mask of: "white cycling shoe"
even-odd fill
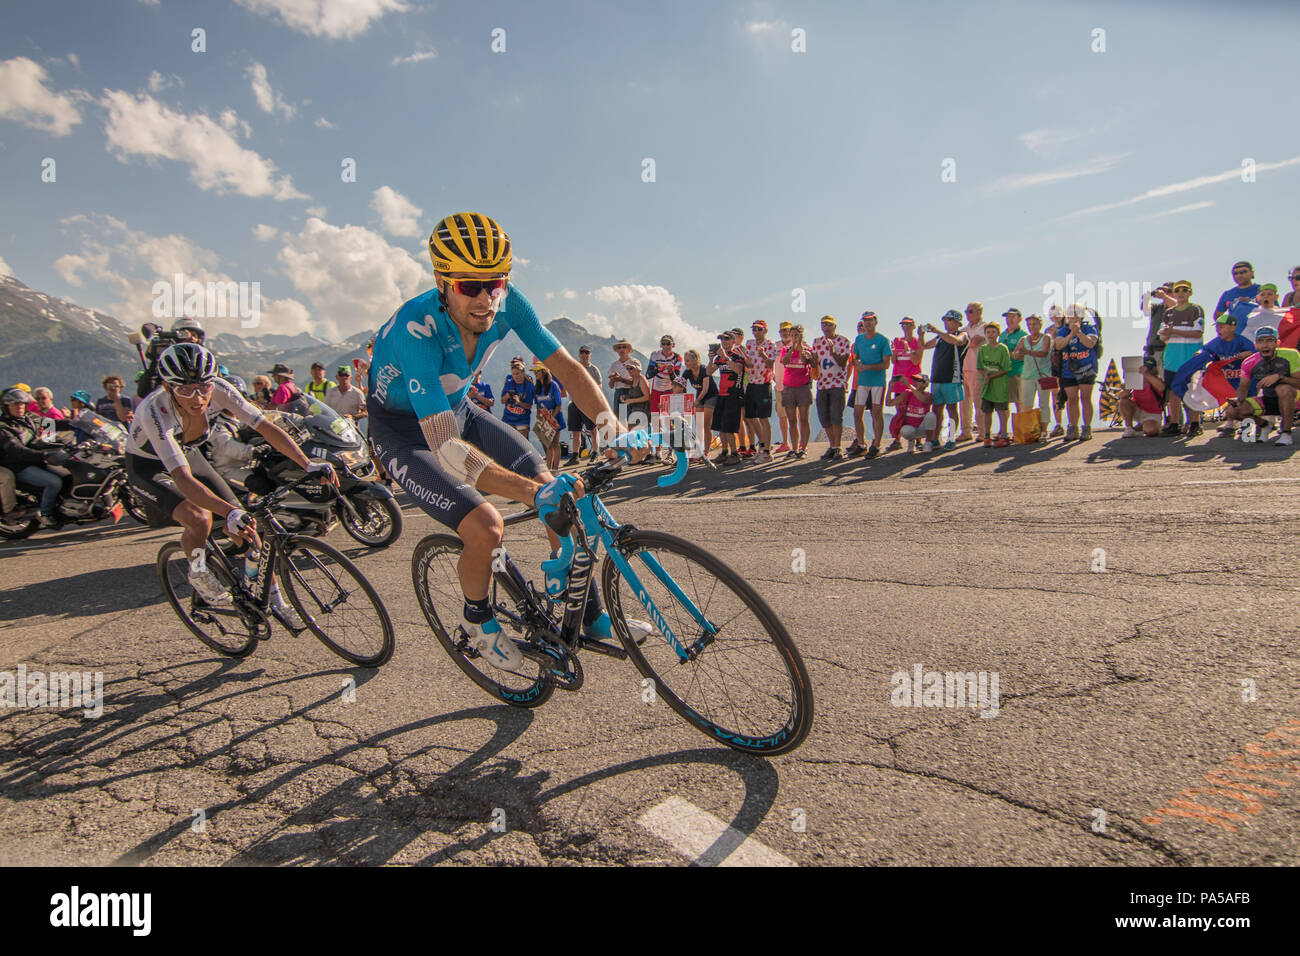
[[[590,624],[584,627],[584,636],[605,641],[613,640],[611,620],[607,611]],[[659,633],[651,623],[635,619],[626,619],[628,630],[635,643],[639,646],[650,636]]]
[[[525,659],[516,644],[503,631],[499,623],[494,618],[480,624],[470,623],[462,617],[460,628],[469,638],[469,644],[490,664],[500,669],[525,676]]]
[[[306,629],[307,625],[291,604],[284,600],[283,596],[275,595],[270,602],[270,610],[280,621],[284,626],[292,631],[296,632]]]
[[[234,603],[231,594],[221,583],[211,571],[205,570],[201,572],[189,571],[188,576],[188,581],[191,587],[206,604],[216,607],[223,606],[230,606]]]

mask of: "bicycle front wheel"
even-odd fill
[[[270,628],[264,616],[248,601],[225,568],[216,562],[209,562],[207,566],[226,589],[231,591],[237,604],[213,608],[202,601],[189,583],[190,558],[176,540],[162,546],[157,557],[157,570],[164,594],[175,613],[193,634],[214,651],[235,658],[245,657],[255,649],[259,640],[268,636]]]
[[[377,668],[391,659],[395,644],[393,627],[387,610],[372,586],[349,559],[333,547],[315,538],[294,535],[287,538],[277,564],[277,573],[289,601],[310,630],[325,646],[344,659],[359,666]]]
[[[658,695],[678,714],[708,736],[738,750],[768,756],[790,752],[801,744],[813,725],[813,697],[807,671],[785,627],[761,596],[735,571],[694,543],[660,532],[637,530],[620,540],[621,548],[640,584],[643,600],[607,554],[602,567],[602,591],[614,628],[638,671],[655,681]],[[638,618],[644,613],[657,623],[641,646],[630,636],[625,615]],[[660,629],[665,624],[685,650],[697,649],[695,659],[681,660]],[[713,638],[691,609],[692,604],[712,626]],[[655,613],[640,610],[648,600]]]

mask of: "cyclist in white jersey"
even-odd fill
[[[153,528],[177,524],[183,527],[181,542],[186,554],[201,552],[211,528],[213,514],[224,517],[227,534],[260,547],[253,518],[241,509],[233,492],[198,449],[208,437],[213,420],[223,412],[256,429],[272,446],[307,472],[321,472],[335,486],[339,482],[330,464],[309,461],[290,437],[244,399],[234,387],[218,377],[218,365],[213,355],[197,343],[181,343],[168,348],[159,359],[158,370],[162,384],[136,408],[126,450],[127,473],[134,493],[143,504]],[[231,604],[231,596],[210,571],[190,567],[189,580],[195,591],[210,605]],[[302,626],[292,609],[275,590],[271,606],[287,624]]]
[[[504,636],[488,601],[493,551],[502,545],[503,517],[483,496],[494,494],[529,505],[551,504],[569,490],[581,497],[581,482],[568,474],[555,479],[528,440],[465,397],[471,382],[497,346],[512,330],[565,388],[578,408],[600,428],[604,442],[628,430],[612,414],[598,384],[541,323],[528,300],[508,282],[513,257],[509,237],[493,219],[478,213],[459,213],[440,220],[428,238],[437,286],[402,305],[377,333],[367,386],[371,441],[387,473],[434,519],[457,532],[464,545],[458,569],[465,600],[460,626],[476,649],[493,665],[515,671],[524,661],[518,648]],[[588,603],[587,634],[609,638],[610,622],[593,587]],[[629,627],[650,632],[650,624],[628,621]],[[631,450],[635,460],[644,457],[645,449]],[[553,550],[559,539],[548,529]]]

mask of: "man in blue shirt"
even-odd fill
[[[877,315],[868,310],[862,314],[861,331],[853,343],[853,360],[857,373],[857,384],[853,400],[853,414],[857,437],[847,453],[850,458],[862,453],[869,459],[879,456],[884,429],[884,415],[886,372],[892,357],[892,347],[889,339],[877,331]],[[867,408],[871,410],[873,429],[872,443],[868,449],[861,444],[865,434],[864,413]]]
[[[493,552],[502,545],[503,517],[483,496],[494,493],[523,504],[552,506],[566,490],[583,495],[582,483],[567,475],[555,480],[525,436],[467,399],[468,386],[502,340],[512,331],[549,367],[584,413],[608,430],[609,439],[627,430],[613,416],[597,384],[542,324],[526,297],[509,283],[512,259],[510,238],[493,219],[478,213],[459,213],[440,220],[428,239],[437,287],[402,304],[378,332],[368,376],[370,436],[387,473],[434,519],[456,531],[464,545],[457,568],[465,599],[459,630],[491,665],[515,672],[527,667],[519,646],[503,632],[488,600]],[[587,633],[597,637],[610,636],[609,618],[594,587],[588,601]],[[644,448],[630,451],[635,460],[645,456]],[[548,528],[553,550],[560,541]]]
[[[506,379],[501,392],[503,411],[502,421],[520,432],[527,441],[532,419],[532,408],[536,398],[535,385],[525,372],[525,362],[521,356],[514,356],[510,364],[510,374]]]
[[[1236,285],[1223,293],[1218,301],[1213,316],[1216,320],[1219,316],[1228,311],[1238,299],[1253,299],[1259,294],[1260,288],[1258,284],[1254,282],[1254,272],[1251,263],[1243,260],[1234,264],[1232,268],[1232,275]]]

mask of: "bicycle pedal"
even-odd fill
[[[628,654],[623,647],[594,638],[582,636],[579,640],[579,647],[620,660],[627,660]]]

